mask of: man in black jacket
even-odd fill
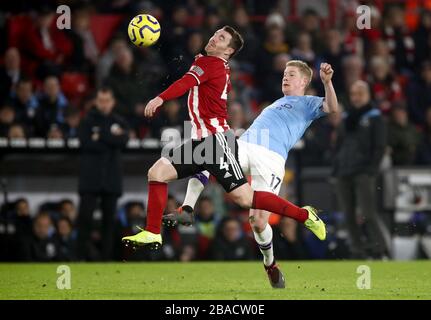
[[[96,100],[96,106],[92,108],[82,122],[79,128],[79,138],[81,146],[81,153],[79,187],[80,201],[79,214],[77,222],[78,233],[77,246],[79,259],[86,259],[92,226],[93,213],[97,206],[100,198],[100,207],[103,215],[102,220],[102,259],[107,260],[112,259],[113,227],[118,198],[122,193],[121,149],[126,146],[128,139],[128,126],[122,118],[112,112],[115,105],[115,100],[112,90],[107,88],[98,89]]]
[[[378,109],[373,108],[370,99],[370,90],[368,84],[363,81],[355,81],[349,91],[351,106],[340,129],[334,166],[334,173],[337,178],[337,194],[341,209],[345,213],[347,226],[351,240],[352,258],[365,258],[367,254],[367,248],[371,249],[371,255],[376,258],[380,258],[388,252],[383,237],[383,226],[377,214],[376,180],[386,144],[386,131],[384,119]],[[361,228],[356,217],[356,208],[360,210],[366,226],[368,238],[368,244],[363,244],[362,240]]]

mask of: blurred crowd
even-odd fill
[[[431,165],[431,8],[422,8],[413,14],[406,9],[409,1],[375,1],[357,1],[353,0],[337,1],[336,16],[332,21],[322,16],[318,9],[311,7],[293,16],[287,11],[290,1],[271,0],[203,1],[194,0],[134,1],[69,1],[15,2],[0,14],[0,138],[23,139],[38,137],[53,139],[77,138],[81,121],[94,104],[96,89],[104,85],[112,89],[116,102],[115,111],[129,123],[129,138],[162,138],[164,130],[174,128],[182,131],[184,120],[188,119],[184,98],[167,102],[153,120],[148,121],[141,115],[146,102],[184,74],[214,31],[227,24],[237,28],[245,39],[245,48],[230,62],[232,87],[228,103],[230,125],[239,136],[265,107],[280,97],[282,77],[286,62],[294,58],[306,61],[314,70],[313,81],[305,94],[324,95],[318,72],[321,61],[330,63],[335,71],[333,81],[341,107],[348,111],[353,108],[349,88],[358,80],[367,81],[371,91],[371,104],[382,112],[387,130],[385,158],[395,166]],[[112,260],[175,260],[186,261],[198,259],[237,260],[259,258],[259,253],[248,226],[247,213],[232,206],[228,214],[219,212],[212,198],[204,197],[198,202],[196,226],[165,230],[163,250],[153,253],[141,251],[134,253],[116,240]],[[31,212],[27,199],[19,199],[9,204],[3,204],[0,227],[0,257],[14,260],[35,261],[76,260],[76,221],[77,209],[71,200],[42,204],[37,212]],[[334,214],[328,217],[329,242],[320,244],[291,219],[273,220],[275,253],[280,259],[343,258],[348,256],[348,249],[342,239],[334,236],[341,218]],[[343,114],[338,113],[316,121],[305,133],[300,165],[319,166],[333,165]],[[146,12],[158,18],[162,27],[161,37],[157,44],[148,48],[133,46],[127,37],[127,24],[139,12]],[[116,215],[114,239],[136,232],[136,225],[144,226],[146,210],[143,202],[123,203]],[[356,6],[368,3],[371,7],[371,29],[359,30],[356,25]],[[63,30],[56,28],[56,8],[58,4],[70,5],[72,28]],[[101,231],[97,224],[93,232],[89,260],[101,261]],[[172,195],[166,212],[171,212],[179,205]],[[94,221],[101,221],[100,212],[96,211]]]
[[[289,1],[265,1],[265,6],[259,1],[133,1],[61,1],[71,7],[71,29],[60,30],[56,26],[56,2],[45,1],[35,4],[19,1],[2,13],[0,32],[2,39],[0,81],[0,136],[12,138],[42,137],[56,139],[76,137],[80,120],[94,103],[94,89],[102,85],[113,88],[117,104],[116,111],[130,123],[130,137],[142,139],[150,137],[161,138],[164,129],[174,127],[182,130],[184,121],[188,116],[183,99],[168,102],[151,123],[142,117],[142,111],[147,101],[185,73],[214,31],[226,24],[232,25],[242,33],[245,39],[245,48],[231,63],[233,89],[229,97],[229,112],[230,124],[240,135],[266,105],[280,97],[280,83],[286,62],[292,59],[305,60],[315,71],[313,81],[306,94],[324,95],[318,72],[319,64],[323,61],[331,63],[335,71],[333,82],[340,101],[345,108],[349,108],[348,89],[355,80],[364,79],[371,87],[373,104],[383,112],[389,125],[388,153],[395,165],[431,164],[431,11],[421,7],[414,15],[406,9],[408,1],[380,1],[380,6],[371,6],[371,29],[359,30],[356,25],[356,6],[367,1],[339,1],[336,8],[337,18],[332,21],[319,15],[319,11],[311,7],[294,16],[285,14]],[[330,163],[341,117],[333,116],[317,123],[306,134],[305,164],[324,165]],[[134,47],[127,38],[127,25],[131,17],[140,12],[146,12],[158,17],[162,26],[162,36],[156,45],[150,48]]]

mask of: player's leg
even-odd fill
[[[148,171],[148,193],[147,218],[146,229],[133,236],[124,237],[122,240],[126,245],[130,244],[134,247],[138,246],[149,245],[150,249],[157,249],[162,245],[161,230],[162,219],[164,208],[166,207],[168,194],[167,183],[178,178],[183,178],[191,175],[200,169],[191,162],[187,165],[186,158],[186,150],[193,150],[193,141],[190,140],[173,150],[170,155],[170,159],[163,157],[158,160]]]
[[[185,198],[183,202],[183,207],[186,206],[190,207],[190,208],[194,209],[197,201],[200,195],[209,181],[209,177],[210,175],[208,171],[204,171],[194,175],[189,179],[186,193]]]
[[[274,257],[272,245],[273,232],[271,227],[268,222],[270,212],[262,210],[250,209],[249,216],[249,222],[253,231],[254,237],[263,256],[263,261],[265,266],[270,266],[274,261]]]
[[[301,208],[286,200],[270,192],[262,191],[253,191],[251,187],[247,184],[244,184],[228,193],[230,197],[239,205],[244,208],[251,208],[265,210],[294,219],[302,223],[321,240],[326,239],[326,230],[325,225],[321,219],[317,215],[317,210],[309,206]]]
[[[285,288],[285,279],[283,274],[280,268],[276,262],[274,256],[272,240],[273,238],[273,231],[271,226],[269,225],[268,220],[271,213],[263,210],[250,209],[249,221],[253,231],[254,237],[258,245],[259,249],[263,256],[263,261],[265,270],[267,274],[270,283],[273,288]]]
[[[250,170],[252,181],[251,185],[253,190],[266,191],[279,195],[281,187],[281,182],[285,174],[285,159],[277,154],[264,147],[244,142],[243,144],[249,149],[250,157]],[[274,257],[273,245],[272,241],[273,237],[273,232],[272,228],[268,222],[271,213],[267,211],[254,209],[250,209],[249,220],[255,239],[262,254],[264,267],[270,283],[273,288],[285,288],[285,281],[284,276]]]
[[[211,163],[206,163],[203,165],[217,180],[221,184],[232,200],[240,206],[247,209],[251,208],[264,210],[292,218],[302,223],[316,235],[319,239],[324,240],[326,237],[325,223],[317,216],[317,210],[311,207],[300,208],[288,201],[279,197],[271,192],[261,191],[254,191],[248,183],[239,164],[238,157],[238,144],[232,132],[228,130],[227,132],[213,134],[212,140],[208,139],[207,142],[212,144],[215,162]]]
[[[194,223],[194,209],[197,201],[200,195],[209,181],[209,175],[210,175],[208,171],[204,171],[194,175],[189,179],[185,198],[183,204],[173,212],[171,212],[163,216],[163,225],[170,227],[172,227],[178,224],[189,226]]]
[[[203,171],[192,176],[189,180],[185,198],[183,203],[176,211],[163,216],[163,224],[166,226],[174,226],[178,224],[185,225],[192,225],[194,222],[194,209],[197,201],[200,195],[209,181],[210,172],[206,171]],[[238,156],[241,168],[244,173],[249,174],[250,170],[249,149],[245,142],[238,140]],[[284,166],[284,160],[283,162],[283,168]]]
[[[126,246],[130,245],[134,248],[138,246],[143,246],[148,245],[150,249],[157,249],[162,245],[161,230],[163,211],[167,203],[168,187],[167,182],[177,179],[177,171],[167,158],[162,157],[157,161],[154,164],[148,171],[148,191],[147,214],[147,218],[145,230],[142,229],[137,235],[123,237],[122,240]]]
[[[167,182],[177,179],[177,171],[168,159],[162,157],[148,170],[148,193],[147,216],[146,230],[154,234],[160,234],[162,217],[167,201],[168,189]]]

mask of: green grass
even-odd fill
[[[360,261],[336,262],[279,262],[287,280],[287,288],[283,290],[275,290],[270,287],[260,262],[182,263],[151,263],[147,262],[137,263],[69,263],[71,270],[71,290],[59,290],[56,286],[58,274],[56,273],[58,264],[18,264],[8,263],[0,264],[0,299],[230,299],[377,299],[431,299],[431,261],[403,262],[364,262]],[[355,283],[360,274],[356,273],[357,267],[362,264],[368,265],[371,270],[371,290],[358,290]]]

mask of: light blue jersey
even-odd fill
[[[326,114],[322,111],[324,97],[308,96],[284,96],[265,108],[262,112],[240,138],[240,140],[263,146],[279,154],[286,160],[288,156],[288,152],[302,136],[313,120],[314,120]]]

